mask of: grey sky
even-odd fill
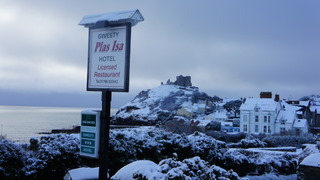
[[[320,94],[320,50],[320,2],[315,0],[304,1],[292,0],[273,0],[265,1],[245,0],[215,1],[167,0],[157,1],[153,0],[123,1],[87,1],[83,0],[71,1],[43,1],[39,0],[21,1],[16,0],[8,1],[0,0],[0,104],[41,105],[78,106],[100,106],[100,94],[96,92],[86,92],[86,76],[88,29],[78,25],[84,15],[132,9],[139,9],[146,20],[132,28],[130,88],[130,93],[113,93],[113,106],[120,106],[133,98],[139,91],[155,87],[169,79],[174,80],[177,75],[188,75],[192,76],[193,85],[198,86],[200,90],[212,95],[231,98],[250,97],[257,97],[260,91],[270,91],[274,93],[279,93],[282,98],[299,98],[305,95]]]

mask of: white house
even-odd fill
[[[241,105],[240,110],[240,132],[253,133],[257,134],[262,133],[267,134],[282,133],[290,130],[294,130],[298,133],[308,133],[308,124],[306,119],[298,119],[296,113],[301,107],[293,106],[279,99],[279,96],[275,96],[278,97],[275,100],[271,98],[249,98]]]
[[[228,112],[225,111],[218,111],[207,115],[206,117],[205,115],[205,120],[211,120],[220,121],[224,121],[228,119],[228,117],[226,113]]]

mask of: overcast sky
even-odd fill
[[[22,1],[14,0],[0,0],[0,104],[19,105],[74,106],[100,107],[100,92],[86,92],[87,49],[88,43],[88,29],[78,25],[84,15],[95,14],[124,10],[139,9],[145,20],[132,28],[131,43],[130,93],[113,93],[113,107],[119,107],[132,99],[138,92],[155,87],[170,79],[174,81],[177,75],[191,76],[193,85],[212,96],[235,98],[246,97],[258,97],[261,90],[280,94],[280,98],[299,98],[306,95],[315,94],[320,94],[320,1],[314,0],[303,1],[299,0],[270,0],[266,1],[248,0],[233,0],[223,1],[203,0],[199,1],[183,0],[138,0],[134,1],[88,0],[49,1],[37,0]]]

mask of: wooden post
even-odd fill
[[[109,143],[110,125],[110,120],[111,100],[112,92],[107,90],[106,91],[102,91],[102,100],[101,98],[102,104],[102,109],[100,117],[100,128],[99,157],[99,180],[103,180],[110,179],[109,175],[108,175],[110,167],[110,161],[109,157],[110,157]]]

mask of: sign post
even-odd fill
[[[100,117],[99,146],[98,159],[99,157],[99,179],[111,179],[108,175],[110,164],[109,144],[110,122],[110,113],[112,92],[128,92],[129,90],[130,49],[131,39],[131,27],[144,20],[140,12],[137,10],[123,11],[94,15],[89,15],[84,17],[79,24],[89,28],[88,59],[87,82],[87,91],[101,91],[102,93],[101,99],[102,103],[102,109]],[[81,142],[89,146],[84,146],[83,150],[90,154],[93,150],[92,147],[94,143],[90,140],[86,139],[81,139]]]

